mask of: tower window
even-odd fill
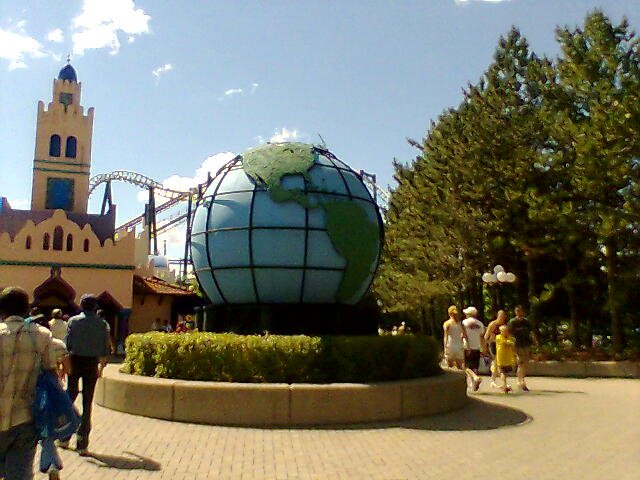
[[[45,250],[49,250],[50,246],[50,237],[49,233],[45,233],[43,236],[43,249]]]
[[[25,244],[25,248],[28,250],[32,249],[31,248],[32,240],[31,236],[27,236],[26,239]]]
[[[85,239],[84,241],[83,248],[84,252],[89,252],[89,239]]]
[[[74,179],[51,177],[47,179],[47,186],[45,206],[46,209],[61,209],[66,211],[70,211],[73,209],[74,199]]]
[[[77,142],[77,141],[76,137],[71,136],[66,138],[66,145],[65,154],[66,158],[76,158]]]
[[[49,155],[55,157],[59,157],[60,155],[61,143],[61,139],[59,135],[55,134],[50,137],[50,142]]]
[[[68,234],[66,240],[66,250],[68,251],[72,251],[73,249],[73,238],[71,234]]]
[[[61,104],[65,105],[65,110],[68,105],[72,104],[73,100],[73,95],[70,93],[65,92],[61,92],[59,98]]]
[[[56,226],[54,230],[53,237],[53,250],[62,250],[63,244],[63,230],[61,226]]]

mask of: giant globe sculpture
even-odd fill
[[[369,288],[378,264],[382,241],[382,220],[377,206],[361,179],[355,172],[326,149],[302,143],[280,143],[260,146],[237,156],[222,168],[212,180],[195,211],[190,242],[193,265],[199,284],[213,305],[293,305],[326,304],[355,305]]]

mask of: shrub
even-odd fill
[[[222,381],[252,383],[302,383],[367,382],[384,381],[432,376],[441,373],[438,363],[438,345],[431,337],[409,335],[401,336],[332,336],[322,337],[269,335],[265,336],[248,336],[197,332],[185,334],[151,333],[129,335],[126,341],[126,355],[122,370],[127,373],[165,378],[208,381]]]

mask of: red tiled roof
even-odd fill
[[[145,294],[171,295],[176,296],[184,296],[197,295],[191,291],[186,287],[169,283],[164,280],[154,277],[143,277],[138,275],[134,275],[133,282],[133,289],[134,293]]]

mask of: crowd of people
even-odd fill
[[[156,318],[152,323],[151,327],[151,331],[156,331],[166,333],[187,333],[193,331],[193,323],[190,316],[188,315],[184,318],[179,318],[174,329],[171,324],[168,320],[161,321],[160,318]]]
[[[79,394],[79,382],[82,381],[82,411],[80,424],[76,434],[76,451],[83,456],[88,455],[92,405],[95,386],[107,361],[110,348],[110,331],[108,323],[98,313],[98,298],[92,294],[82,295],[80,303],[82,312],[67,319],[59,309],[54,309],[49,320],[38,310],[29,310],[29,297],[26,291],[18,287],[7,287],[0,294],[0,372],[2,379],[0,386],[0,479],[9,480],[33,479],[33,465],[38,437],[32,410],[38,377],[41,371],[52,371],[58,376],[61,387],[66,377],[66,390],[73,403]],[[62,464],[57,453],[49,464],[40,463],[40,469],[52,479],[59,479]],[[56,443],[59,447],[68,448],[71,437],[61,439]]]
[[[471,305],[463,310],[466,319],[461,320],[456,306],[449,306],[448,311],[448,319],[443,323],[444,335],[443,341],[444,351],[444,359],[448,367],[463,370],[473,391],[477,391],[482,381],[479,372],[480,361],[485,356],[491,356],[491,387],[507,393],[513,391],[506,378],[512,373],[516,371],[518,387],[524,392],[529,391],[526,381],[526,367],[530,357],[531,335],[531,326],[525,315],[524,309],[520,306],[515,307],[515,316],[509,320],[506,311],[500,310],[495,318],[486,328],[478,318],[478,310]]]

